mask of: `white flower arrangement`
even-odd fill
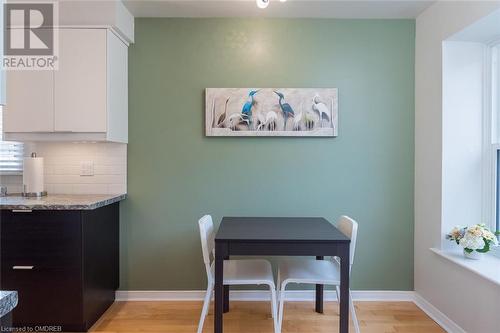
[[[451,230],[449,234],[446,235],[446,239],[454,241],[464,249],[464,253],[470,254],[475,251],[479,253],[486,253],[490,251],[492,246],[498,246],[498,242],[497,238],[494,233],[489,230],[484,224],[477,224],[472,226],[466,227],[456,227]]]

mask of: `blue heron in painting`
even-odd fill
[[[284,97],[285,96],[281,93],[276,91],[274,91],[279,97],[279,103],[282,113],[283,111],[284,117],[284,130],[286,130],[286,126],[288,117],[294,117],[294,112],[291,106],[287,103],[283,103]]]
[[[248,97],[249,97],[248,101],[244,104],[241,112],[244,118],[247,119],[249,124],[252,122],[252,118],[251,120],[252,114],[252,109],[255,104],[254,95],[258,93],[260,91],[258,90],[252,90],[251,92],[250,90]]]

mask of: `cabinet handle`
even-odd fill
[[[30,209],[15,209],[11,211],[14,213],[30,213],[33,211]]]
[[[13,266],[12,269],[15,270],[31,270],[35,267],[33,266]]]

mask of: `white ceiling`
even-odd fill
[[[307,17],[330,18],[414,18],[436,1],[422,0],[387,0],[383,1],[377,0],[292,0],[282,3],[278,0],[272,0],[268,8],[264,9],[257,8],[255,0],[124,0],[125,5],[135,17]]]

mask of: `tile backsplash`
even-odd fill
[[[49,193],[58,194],[121,194],[127,192],[127,145],[115,143],[51,143],[32,143],[24,149],[27,155],[36,150],[37,155],[44,158],[44,174],[45,188]],[[22,186],[22,176],[2,176],[2,184],[7,185],[9,193],[21,192]],[[89,163],[93,166],[93,176],[82,176],[82,164]]]
[[[0,175],[0,185],[8,187],[7,188],[8,193],[20,193],[22,190],[22,176],[14,175]]]

